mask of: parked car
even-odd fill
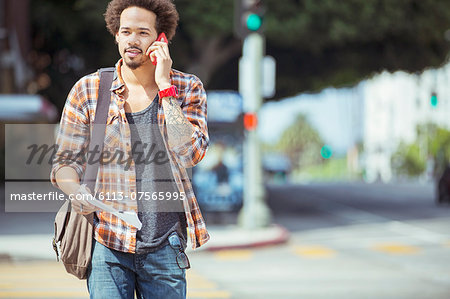
[[[437,181],[436,192],[436,200],[437,204],[450,203],[450,164],[447,164],[442,174]]]
[[[58,113],[56,107],[47,100],[39,95],[17,94],[0,94],[0,123],[50,123],[56,120]]]

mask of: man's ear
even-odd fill
[[[119,36],[118,32],[116,32],[115,37],[115,43],[118,44],[118,37],[119,39],[118,35]]]

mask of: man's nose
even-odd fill
[[[131,33],[127,41],[129,46],[139,45],[140,42],[137,34],[135,33]]]

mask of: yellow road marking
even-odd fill
[[[13,288],[13,284],[9,283],[0,283],[0,290],[4,289]]]
[[[295,246],[294,251],[297,255],[299,255],[303,257],[314,258],[327,258],[332,257],[336,255],[336,251],[335,251],[331,249],[320,246]]]
[[[81,281],[66,273],[62,264],[45,262],[35,263],[6,264],[0,264],[0,298],[88,298],[88,294],[86,286],[86,281]],[[218,289],[216,284],[191,269],[185,272],[188,286],[187,290],[189,298],[230,298],[232,293]]]
[[[194,271],[190,268],[186,273],[186,279],[189,286],[189,288],[200,289],[214,289],[218,286],[214,283],[209,281],[203,277],[199,275]]]
[[[398,255],[405,254],[415,254],[419,252],[421,250],[417,247],[411,246],[410,245],[396,244],[392,243],[394,244],[381,244],[374,246],[374,249],[378,251],[385,252],[391,254],[400,254]]]
[[[220,260],[228,260],[226,261],[233,260],[248,260],[252,258],[252,252],[249,250],[239,250],[235,249],[237,250],[221,250],[217,252],[214,254],[215,258],[216,258]]]
[[[68,292],[42,291],[35,290],[37,291],[13,291],[1,292],[0,290],[0,298],[79,298],[81,297],[86,298],[89,296],[88,295],[87,291],[83,292]]]
[[[37,288],[41,288],[45,286],[58,289],[77,288],[81,288],[86,289],[86,281],[72,282],[65,281],[61,282],[56,282],[48,280],[25,281],[21,281],[17,280],[18,281],[7,281],[6,280],[7,284],[0,284],[0,289],[11,288],[24,289]]]
[[[198,289],[213,289],[218,288],[216,284],[208,280],[204,277],[195,272],[196,271],[191,269],[187,271],[186,272],[186,277],[189,288]]]
[[[64,273],[59,274],[51,273],[41,273],[40,272],[38,276],[36,276],[36,272],[32,273],[12,273],[8,275],[9,274],[0,274],[0,281],[5,280],[3,279],[20,280],[34,280],[38,279],[42,280],[63,281],[67,281],[74,280],[72,281],[77,281],[79,280],[74,277],[68,275],[70,274]]]
[[[231,294],[229,292],[225,291],[189,291],[189,288],[187,292],[187,297],[190,298],[230,298],[231,296]]]
[[[0,280],[2,283],[0,286],[0,298],[89,298],[86,285],[86,281],[81,281],[66,273],[62,263],[52,262],[27,262],[25,263],[14,263],[0,264]]]
[[[187,297],[192,298],[231,298],[231,292],[221,290],[217,290],[217,285],[209,280],[205,277],[199,274],[193,269],[189,269],[186,273],[187,283]]]

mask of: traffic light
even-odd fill
[[[430,100],[430,103],[433,108],[437,107],[438,103],[438,99],[437,94],[436,92],[432,92]]]
[[[320,154],[321,152],[321,156],[325,159],[330,159],[332,157],[333,153],[332,148],[328,145],[324,145],[321,149]]]
[[[235,32],[237,36],[243,39],[249,34],[254,32],[261,33],[263,30],[263,24],[264,10],[261,0],[235,0]]]
[[[251,131],[256,129],[258,123],[258,119],[256,113],[245,113],[243,119],[244,127],[247,131]]]

